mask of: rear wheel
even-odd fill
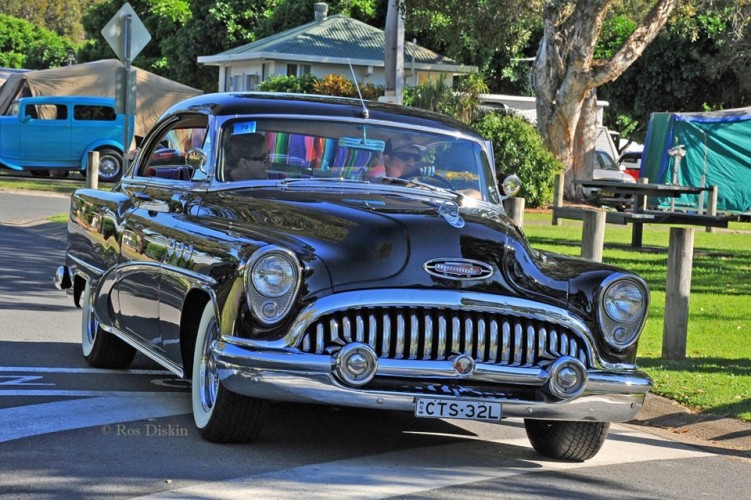
[[[553,421],[525,419],[524,423],[526,432],[529,440],[535,450],[542,455],[551,458],[572,461],[582,461],[587,460],[595,456],[601,448],[606,438],[610,426],[610,422],[587,422]]]
[[[195,424],[201,435],[209,441],[223,443],[246,443],[255,439],[260,431],[268,406],[266,401],[237,394],[229,391],[222,385],[218,374],[215,360],[211,353],[211,347],[214,341],[218,339],[218,328],[213,303],[209,301],[204,310],[199,325],[194,352],[192,378],[192,406]]]
[[[105,148],[99,151],[99,180],[102,182],[107,182],[111,183],[119,181],[123,174],[123,165],[124,163],[122,154],[117,150]]]
[[[101,329],[93,311],[93,302],[94,296],[91,285],[87,282],[82,307],[83,311],[82,318],[82,350],[85,358],[89,365],[99,368],[124,369],[128,367],[135,357],[136,352],[134,348],[117,337]]]

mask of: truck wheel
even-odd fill
[[[260,431],[268,406],[267,401],[240,395],[229,391],[221,384],[215,361],[211,354],[211,346],[218,337],[218,330],[213,303],[209,301],[204,310],[200,321],[194,351],[192,375],[192,407],[195,424],[200,434],[209,441],[220,443],[248,443],[255,439]]]
[[[103,149],[99,151],[99,181],[104,182],[113,183],[119,181],[123,174],[123,156],[119,151],[112,149]]]
[[[587,460],[595,456],[601,448],[606,438],[610,426],[610,422],[588,422],[554,421],[525,419],[524,423],[526,432],[529,440],[535,450],[542,455],[550,458],[571,461],[582,461]]]
[[[123,369],[127,368],[134,359],[136,352],[134,348],[114,335],[101,329],[93,311],[93,296],[91,284],[87,283],[85,290],[82,307],[83,311],[82,318],[82,350],[85,358],[90,366],[98,368]]]

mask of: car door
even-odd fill
[[[20,143],[21,157],[26,165],[33,166],[35,161],[47,162],[52,161],[68,161],[77,159],[72,156],[71,142],[72,124],[72,115],[69,105],[62,101],[58,102],[46,100],[39,103],[27,103],[22,106],[20,133]]]
[[[192,256],[192,244],[181,237],[178,226],[192,206],[199,204],[206,189],[206,181],[188,163],[188,153],[196,142],[201,149],[206,132],[206,118],[176,120],[147,138],[132,175],[125,178],[123,184],[137,202],[126,218],[125,230],[132,245],[124,239],[122,249],[123,266],[118,282],[121,329],[147,343],[152,352],[176,364],[180,363],[179,344],[179,325],[185,286],[176,286],[174,281],[181,282],[179,269],[188,267]],[[165,149],[173,150],[168,155],[164,154]]]

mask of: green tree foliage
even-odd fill
[[[525,198],[525,204],[529,207],[547,206],[552,202],[554,178],[557,173],[562,172],[563,166],[546,147],[538,130],[522,116],[501,111],[492,111],[481,116],[472,123],[473,127],[486,139],[493,143],[494,160],[498,171],[508,174],[516,174],[523,180],[522,191],[518,196]]]
[[[312,22],[314,18],[314,4],[322,0],[279,0],[274,3],[273,8],[269,8],[267,15],[259,24],[258,28],[254,32],[255,36],[260,39]],[[380,28],[384,27],[387,4],[387,0],[328,0],[329,15],[342,14]]]
[[[632,124],[632,139],[643,141],[650,114],[654,112],[679,111],[685,112],[736,107],[750,104],[748,89],[739,77],[739,67],[722,64],[722,56],[730,36],[730,17],[725,13],[695,13],[688,16],[685,9],[672,18],[670,23],[635,63],[616,80],[605,85],[601,90],[600,96],[610,102],[609,125],[622,129],[623,124]]]
[[[529,63],[523,59],[534,56],[541,25],[540,13],[543,2],[538,0],[412,0],[404,2],[406,17],[405,29],[407,39],[416,38],[419,44],[465,64],[477,66],[485,78],[492,91],[527,95],[530,89],[528,83]]]
[[[61,66],[67,63],[68,50],[73,48],[73,43],[66,39],[44,28],[38,27],[27,21],[6,15],[0,13],[0,67],[36,69],[44,69]]]
[[[129,0],[131,5],[152,36],[152,40],[133,62],[138,67],[208,92],[216,90],[218,78],[217,68],[197,64],[197,56],[215,54],[256,40],[253,32],[275,4],[275,0],[216,0],[212,2],[201,0]],[[89,61],[116,57],[100,33],[101,29],[122,6],[122,0],[107,0],[91,8],[84,17],[83,23],[90,41],[81,51],[78,61]]]
[[[0,11],[4,14],[25,20],[39,27],[45,28],[71,40],[76,43],[83,43],[85,35],[81,18],[88,7],[100,0],[0,0]]]

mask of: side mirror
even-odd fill
[[[514,174],[508,175],[501,173],[498,176],[498,183],[501,188],[502,194],[505,198],[511,197],[517,194],[521,188],[522,183],[519,177]]]
[[[202,150],[198,149],[192,149],[186,153],[186,163],[187,165],[204,173],[206,173],[204,168],[207,162],[208,157]]]

